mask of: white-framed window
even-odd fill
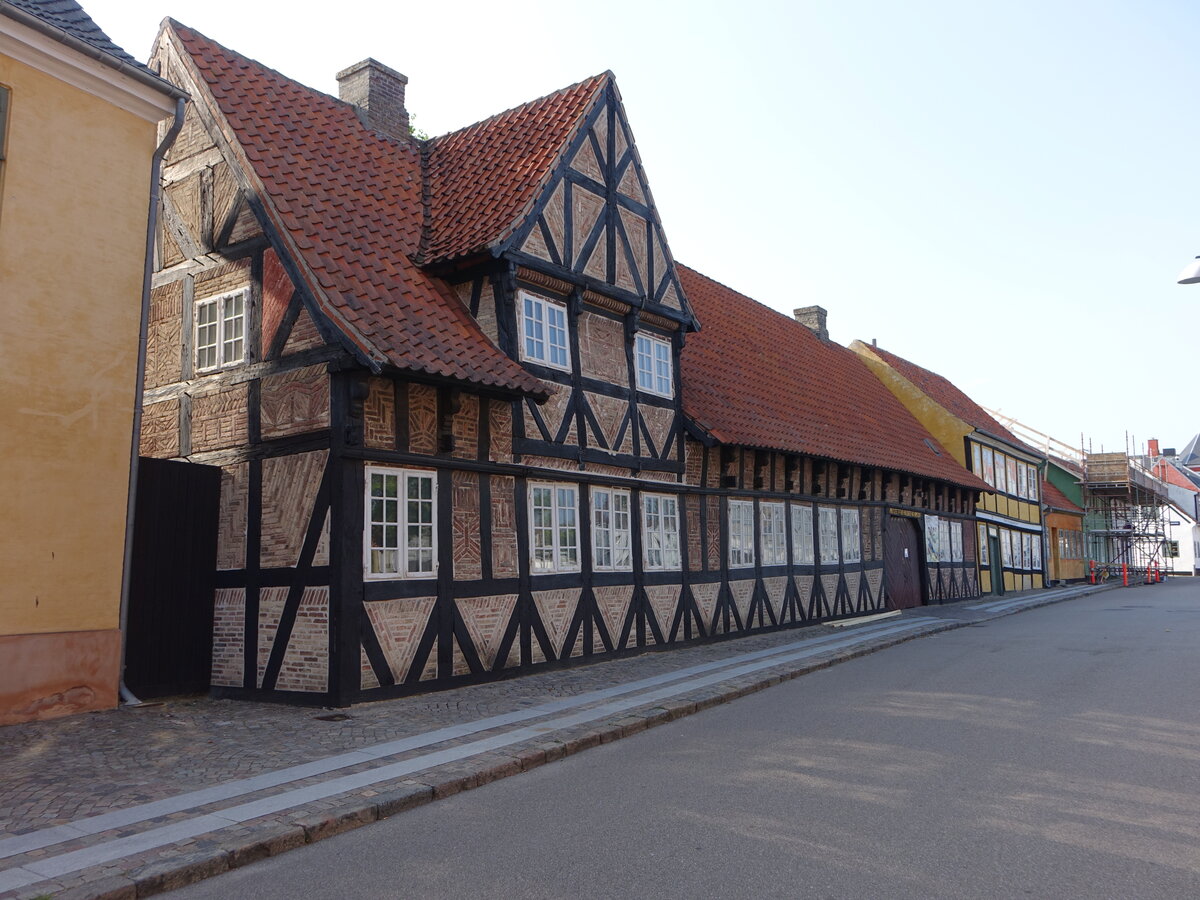
[[[434,472],[377,467],[367,467],[365,481],[366,523],[364,574],[367,579],[431,578],[436,576],[437,566],[436,527],[436,488]]]
[[[818,536],[821,565],[838,564],[840,557],[838,541],[838,509],[834,507],[827,507],[823,506],[818,508]]]
[[[570,359],[566,307],[562,304],[521,291],[519,298],[521,345],[521,359],[540,363],[557,369],[570,370]]]
[[[1014,567],[1013,540],[1013,532],[1006,529],[1000,529],[1002,565],[1006,567]]]
[[[1017,475],[1018,461],[1014,458],[1010,456],[1005,458],[1008,485],[1007,492],[1011,494],[1016,494],[1018,489],[1017,480]]]
[[[860,511],[856,509],[843,508],[840,513],[841,523],[841,533],[844,563],[860,563],[862,558],[861,549]]]
[[[994,452],[991,448],[985,447],[982,450],[982,462],[983,470],[981,476],[986,483],[993,487],[996,487],[996,473],[995,456]]]
[[[678,501],[677,497],[657,494],[642,494],[643,551],[645,568],[649,570],[676,570],[680,568]]]
[[[609,571],[629,571],[632,567],[630,513],[630,495],[629,491],[604,488],[592,488],[592,517],[593,569]]]
[[[245,359],[246,288],[237,291],[195,301],[194,307],[194,330],[195,368],[197,372],[211,371],[241,362]]]
[[[987,526],[982,523],[978,525],[978,533],[979,549],[978,554],[980,563],[985,566],[990,564],[988,537]]]
[[[951,554],[951,561],[957,563],[963,562],[963,523],[959,521],[955,521],[950,524]]]
[[[1032,569],[1039,570],[1042,568],[1042,554],[1041,537],[1038,535],[1031,535],[1031,542]]]
[[[926,562],[931,564],[942,562],[941,529],[941,517],[926,515],[924,519],[926,550]]]
[[[670,398],[673,394],[671,346],[668,341],[643,334],[637,334],[635,344],[636,382],[638,389]]]
[[[982,478],[982,463],[981,448],[979,444],[971,442],[972,456],[972,462],[973,466],[972,470],[978,477]]]
[[[1040,494],[1040,473],[1036,466],[1029,466],[1028,489],[1028,499],[1035,502],[1039,500]]]
[[[761,543],[761,557],[763,565],[785,565],[787,561],[787,539],[785,519],[785,505],[781,502],[761,502],[759,508]]]
[[[1027,498],[1028,494],[1028,484],[1027,465],[1021,462],[1017,462],[1017,485],[1016,492],[1018,496],[1023,499]]]
[[[575,485],[533,483],[529,485],[531,545],[531,567],[534,574],[579,571],[578,491]]]
[[[800,504],[791,504],[791,524],[794,565],[814,565],[813,519],[812,506]]]
[[[754,565],[755,557],[753,501],[743,500],[728,500],[729,514],[729,566],[734,567],[746,567]]]
[[[999,492],[1004,493],[1009,493],[1006,463],[1007,458],[1003,453],[995,452],[995,463],[996,479],[994,485]]]

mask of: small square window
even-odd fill
[[[194,325],[195,367],[198,372],[210,371],[243,362],[245,358],[246,328],[246,290],[196,301],[194,308]]]
[[[537,362],[557,369],[570,370],[570,361],[566,307],[562,304],[522,292],[518,296],[520,314],[521,358],[528,361]]]
[[[638,333],[635,346],[636,380],[638,389],[662,396],[669,397],[673,396],[673,385],[671,347],[670,342]]]

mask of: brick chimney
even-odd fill
[[[408,115],[405,105],[405,89],[408,80],[406,76],[372,59],[368,58],[337,73],[340,99],[355,106],[360,120],[368,128],[380,134],[398,140],[411,140]]]
[[[810,330],[823,341],[829,341],[829,334],[826,326],[827,312],[823,307],[814,305],[793,310],[795,319]]]
[[[1156,459],[1160,456],[1159,443],[1158,439],[1149,439],[1148,444],[1149,454],[1152,459]]]

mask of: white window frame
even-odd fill
[[[843,559],[844,563],[861,563],[862,559],[861,540],[861,524],[860,511],[855,508],[842,508],[840,512],[840,524]]]
[[[635,340],[635,379],[638,390],[664,397],[674,397],[673,365],[670,342],[666,340],[646,334],[638,333]]]
[[[1028,484],[1029,488],[1028,497],[1030,501],[1037,502],[1040,498],[1040,472],[1037,466],[1031,465],[1029,467]]]
[[[528,487],[530,543],[530,570],[533,575],[580,571],[580,533],[578,509],[578,485],[550,482],[531,482]],[[535,498],[539,490],[549,490],[551,503],[550,545],[539,546],[538,531],[546,531],[546,526],[538,523],[538,509],[548,508],[544,506],[535,506]],[[538,559],[538,551],[545,549],[550,551],[549,559]],[[565,532],[574,531],[574,543],[564,541]],[[574,561],[569,560],[571,550],[574,554]]]
[[[570,371],[571,365],[569,314],[565,304],[525,291],[518,291],[518,315],[519,351],[521,359],[564,371]],[[561,344],[551,339],[561,330]],[[561,351],[562,360],[555,360],[555,350]],[[538,333],[529,334],[530,328]],[[561,319],[560,324],[551,320]],[[540,345],[541,354],[537,352]]]
[[[977,554],[980,564],[986,566],[990,565],[990,550],[988,542],[988,532],[987,527],[984,523],[979,523],[977,529],[977,539],[979,542],[979,548]]]
[[[632,571],[632,513],[631,496],[628,490],[595,487],[591,488],[593,569],[597,571]],[[607,551],[609,562],[601,562],[601,555]],[[619,555],[623,551],[625,560],[619,563]],[[607,539],[607,547],[602,544]],[[624,526],[620,524],[623,517]]]
[[[996,488],[997,484],[996,471],[996,452],[991,448],[987,447],[983,447],[981,451],[983,471],[980,473],[980,477],[991,487]]]
[[[818,506],[818,535],[820,547],[820,565],[836,565],[840,563],[841,553],[839,546],[839,535],[840,527],[837,507]]]
[[[644,493],[641,497],[643,560],[645,569],[652,571],[671,571],[681,569],[681,556],[679,538],[679,507],[678,498],[672,495]],[[661,558],[655,557],[656,552]]]
[[[811,505],[791,504],[791,521],[793,565],[815,566],[813,523],[813,509]]]
[[[950,561],[954,563],[962,563],[964,559],[963,536],[963,523],[960,521],[952,521],[950,524],[950,539],[951,545],[950,554],[951,552]]]
[[[738,500],[730,499],[728,503],[729,537],[728,555],[730,568],[747,568],[755,565],[754,516],[754,503],[750,500]]]
[[[195,300],[193,304],[193,361],[196,373],[208,373],[245,362],[247,356],[247,311],[249,303],[249,288],[242,288],[237,290]],[[216,321],[205,326],[200,323],[200,310],[211,306],[216,308]],[[212,327],[215,335],[215,342],[201,345],[201,327]],[[212,348],[214,363],[201,366],[200,357],[201,351]],[[240,300],[241,310],[233,315],[229,314],[228,307]],[[240,341],[240,353],[234,353],[226,346]],[[241,333],[230,335],[236,322]]]
[[[364,528],[363,571],[365,580],[433,579],[438,575],[437,474],[431,470],[409,469],[378,466],[366,466],[364,482]],[[429,498],[413,498],[418,502],[429,506],[429,522],[410,522],[410,507],[409,488],[410,480],[426,481],[430,484]],[[397,478],[395,498],[387,497],[386,493],[376,498],[373,489],[374,475]],[[410,555],[413,550],[429,553],[430,567],[428,571],[412,569]],[[410,531],[412,527],[429,529],[429,546],[409,544]],[[376,550],[382,553],[395,552],[396,564],[394,572],[382,564],[377,567]],[[386,503],[393,499],[396,504],[395,520],[389,520],[386,513]],[[395,547],[385,538],[388,526],[396,529]],[[375,516],[377,498],[384,504],[384,514],[379,518]],[[385,529],[383,543],[376,543],[377,528]]]
[[[761,561],[763,566],[787,564],[786,508],[784,502],[759,502],[759,512],[761,543]]]

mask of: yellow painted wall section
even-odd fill
[[[96,630],[117,628],[118,621],[141,290],[152,153],[157,142],[156,125],[6,57],[0,57],[0,81],[11,88],[8,146],[0,207],[0,453],[3,470],[3,527],[0,538],[0,635]]]

